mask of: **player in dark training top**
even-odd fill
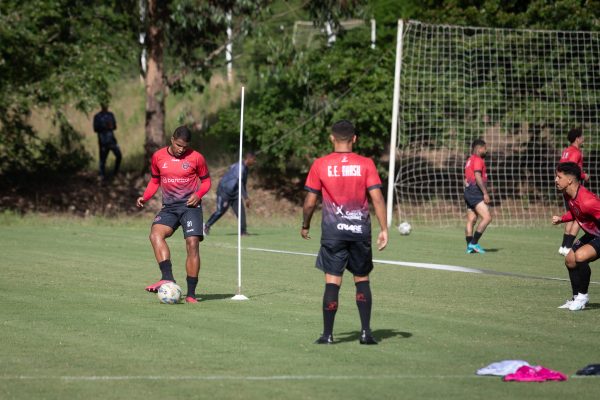
[[[201,199],[210,190],[211,182],[208,169],[203,155],[189,148],[192,133],[184,125],[175,130],[171,139],[171,144],[155,152],[152,157],[151,164],[151,179],[143,195],[137,199],[137,205],[140,209],[156,192],[160,186],[162,193],[163,207],[155,218],[151,228],[150,239],[162,276],[159,281],[145,288],[148,292],[156,292],[163,283],[175,280],[173,276],[170,252],[166,239],[172,235],[177,228],[181,225],[186,243],[187,256],[186,261],[187,284],[188,288],[185,302],[196,303],[195,291],[197,286],[200,267],[199,242],[203,240],[203,218],[201,204]]]
[[[558,190],[562,192],[568,204],[568,210],[563,216],[552,216],[552,224],[557,224],[576,221],[585,233],[573,246],[565,258],[565,264],[568,270],[571,283],[573,297],[558,308],[568,308],[572,311],[583,310],[589,301],[588,290],[591,277],[591,270],[589,264],[600,256],[600,199],[580,184],[581,170],[577,164],[572,162],[558,163],[556,171],[555,183]]]
[[[559,163],[572,162],[576,163],[582,171],[580,181],[588,181],[590,176],[583,171],[583,155],[581,149],[584,141],[584,137],[581,128],[572,128],[567,135],[570,145],[562,151]],[[579,225],[574,221],[565,224],[565,226],[562,243],[558,251],[561,255],[566,256],[570,250],[574,242],[579,230]],[[567,208],[566,199],[565,201],[565,208]]]
[[[485,253],[484,249],[478,243],[487,226],[491,223],[492,219],[488,206],[490,199],[487,189],[487,176],[486,167],[484,159],[487,153],[487,149],[485,141],[477,139],[473,141],[471,148],[471,155],[466,162],[464,176],[465,182],[464,197],[467,208],[467,218],[465,231],[467,246],[466,253]],[[474,226],[479,216],[480,221],[475,232],[473,234]]]
[[[303,207],[303,225],[299,234],[305,239],[310,239],[309,232],[311,219],[317,203],[318,195],[322,196],[321,246],[315,266],[325,273],[325,289],[323,299],[323,313],[324,327],[322,335],[315,343],[320,344],[332,344],[334,319],[338,306],[339,291],[342,281],[342,275],[346,269],[353,274],[356,288],[356,301],[361,322],[361,334],[359,340],[361,344],[377,344],[371,333],[370,322],[372,299],[369,281],[369,275],[373,268],[371,242],[371,227],[368,198],[371,197],[380,228],[377,241],[379,251],[387,246],[388,235],[385,203],[381,189],[381,181],[373,161],[369,158],[361,156],[352,152],[353,145],[357,139],[353,126],[349,121],[343,120],[333,124],[330,139],[334,148],[333,152],[314,161],[306,179],[305,188],[308,192]]]

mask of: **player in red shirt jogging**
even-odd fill
[[[186,260],[187,288],[186,303],[197,303],[195,293],[200,267],[199,242],[203,240],[203,218],[201,204],[202,197],[209,191],[211,184],[209,173],[204,157],[200,153],[189,148],[191,137],[191,133],[187,127],[181,126],[174,131],[170,145],[155,152],[152,157],[151,164],[151,179],[143,195],[137,199],[137,207],[142,208],[147,201],[155,194],[159,187],[162,191],[163,207],[155,218],[151,228],[150,239],[162,276],[160,280],[145,289],[150,292],[156,292],[163,283],[175,280],[173,276],[169,248],[165,239],[172,235],[177,228],[181,225],[186,243],[187,256]]]
[[[324,331],[315,344],[333,344],[333,325],[338,306],[339,291],[342,281],[342,275],[347,268],[353,275],[356,288],[356,301],[361,322],[361,334],[358,342],[368,345],[377,344],[371,333],[370,324],[372,297],[369,281],[369,274],[373,268],[371,242],[371,228],[368,199],[368,194],[371,198],[380,227],[377,241],[378,249],[382,250],[387,246],[388,234],[385,203],[381,189],[381,181],[373,161],[369,158],[353,153],[352,148],[357,138],[351,121],[342,120],[333,125],[330,139],[334,148],[333,152],[314,161],[307,177],[305,187],[308,192],[303,207],[303,222],[300,234],[305,239],[310,239],[309,232],[311,219],[317,203],[318,195],[322,196],[321,246],[315,266],[325,273],[325,289],[323,299]]]
[[[492,219],[488,206],[490,199],[487,189],[487,179],[486,167],[484,159],[487,153],[487,149],[485,141],[477,139],[473,141],[471,148],[471,155],[467,160],[464,174],[465,182],[464,197],[467,208],[467,218],[465,232],[467,247],[466,251],[468,254],[475,253],[483,254],[485,251],[478,243],[487,226],[491,223]],[[474,226],[478,218],[481,218],[474,234]]]
[[[584,309],[589,300],[588,289],[591,277],[591,271],[589,263],[597,259],[600,254],[600,199],[580,184],[581,170],[577,164],[572,162],[559,163],[556,170],[555,185],[562,192],[568,204],[568,211],[562,216],[552,216],[552,224],[557,224],[575,221],[581,226],[585,233],[573,246],[565,258],[565,264],[568,270],[571,283],[573,298],[558,308],[568,308],[572,311],[578,311]]]
[[[584,172],[583,167],[583,155],[581,149],[584,141],[584,137],[581,128],[574,128],[569,131],[567,136],[570,143],[568,147],[563,150],[559,163],[569,162],[573,162],[577,164],[581,170],[581,181],[589,181],[589,175]],[[579,230],[579,225],[573,221],[565,224],[565,228],[562,243],[558,251],[561,255],[566,256],[571,248]],[[568,209],[565,199],[565,208]]]

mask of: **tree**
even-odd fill
[[[270,1],[266,0],[247,1],[243,0],[179,0],[167,2],[159,0],[146,0],[143,8],[148,59],[148,68],[145,76],[146,94],[146,116],[145,169],[153,152],[165,144],[165,100],[169,92],[190,90],[203,91],[203,80],[207,80],[215,63],[215,57],[224,51],[227,43],[226,30],[228,13],[232,13],[235,27],[234,36],[248,33],[253,19],[257,17]]]
[[[51,173],[56,170],[73,172],[87,166],[88,159],[79,141],[80,135],[70,126],[62,111],[65,104],[73,103],[79,111],[88,112],[102,99],[109,97],[108,82],[120,73],[135,37],[131,34],[133,23],[128,9],[134,1],[66,0],[45,1],[35,0],[24,2],[8,0],[0,2],[0,174]],[[28,123],[28,118],[33,107],[44,107],[51,111],[54,122],[59,128],[59,137],[42,140]]]

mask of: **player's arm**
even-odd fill
[[[377,187],[368,191],[371,198],[374,208],[376,216],[380,226],[380,232],[377,240],[378,250],[383,250],[387,246],[388,240],[387,213],[385,202],[381,188]]]
[[[306,196],[303,207],[303,218],[302,225],[300,233],[304,239],[310,239],[309,233],[311,220],[313,215],[316,208],[318,197],[317,193],[309,191]]]
[[[487,189],[486,185],[483,180],[481,171],[475,171],[474,173],[477,186],[479,187],[483,194],[484,198],[484,203],[489,204],[490,202],[490,198]]]
[[[196,207],[201,201],[203,196],[210,190],[211,186],[211,181],[210,176],[206,176],[201,179],[200,187],[197,192],[193,193],[187,201],[186,205],[189,207]]]
[[[143,208],[145,203],[152,198],[157,191],[160,186],[160,177],[153,174],[145,190],[143,195],[137,198],[136,205],[139,208]]]
[[[562,223],[569,222],[574,220],[574,217],[570,210],[563,215],[561,216],[553,216],[552,219],[552,224],[555,225]]]

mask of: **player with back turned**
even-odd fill
[[[195,294],[200,267],[199,242],[203,240],[203,218],[201,204],[202,197],[209,191],[211,184],[208,168],[205,159],[202,154],[190,148],[191,133],[187,127],[181,125],[174,132],[169,146],[160,149],[153,154],[151,162],[151,179],[143,195],[137,199],[137,207],[142,208],[147,201],[151,199],[160,186],[162,190],[163,207],[159,213],[154,219],[149,238],[162,275],[160,280],[145,289],[150,292],[156,292],[163,283],[175,281],[173,274],[170,252],[166,239],[181,225],[187,249],[186,268],[188,289],[186,299],[186,303],[198,303]]]
[[[559,163],[572,162],[576,163],[581,170],[581,181],[588,181],[590,176],[583,171],[583,155],[581,149],[584,141],[584,137],[581,128],[574,128],[569,131],[567,135],[570,145],[562,151]],[[570,250],[574,242],[579,230],[579,225],[574,221],[565,224],[565,226],[562,243],[558,251],[561,255],[566,256]],[[565,198],[565,208],[568,210],[567,200]]]
[[[370,324],[372,301],[369,279],[369,275],[373,268],[371,242],[371,228],[368,199],[370,195],[381,230],[377,238],[378,249],[382,250],[387,246],[388,235],[385,203],[381,189],[381,181],[375,166],[372,160],[352,152],[352,148],[357,139],[351,122],[343,120],[333,124],[330,139],[335,151],[314,161],[306,179],[305,188],[308,192],[303,207],[303,225],[299,234],[305,239],[310,239],[309,232],[311,219],[317,203],[318,195],[322,196],[321,246],[316,262],[316,267],[325,273],[325,289],[323,297],[323,312],[324,330],[316,344],[333,344],[333,325],[338,306],[338,298],[343,274],[346,269],[353,274],[356,288],[356,301],[361,322],[361,334],[358,342],[368,345],[377,344],[371,333]]]

